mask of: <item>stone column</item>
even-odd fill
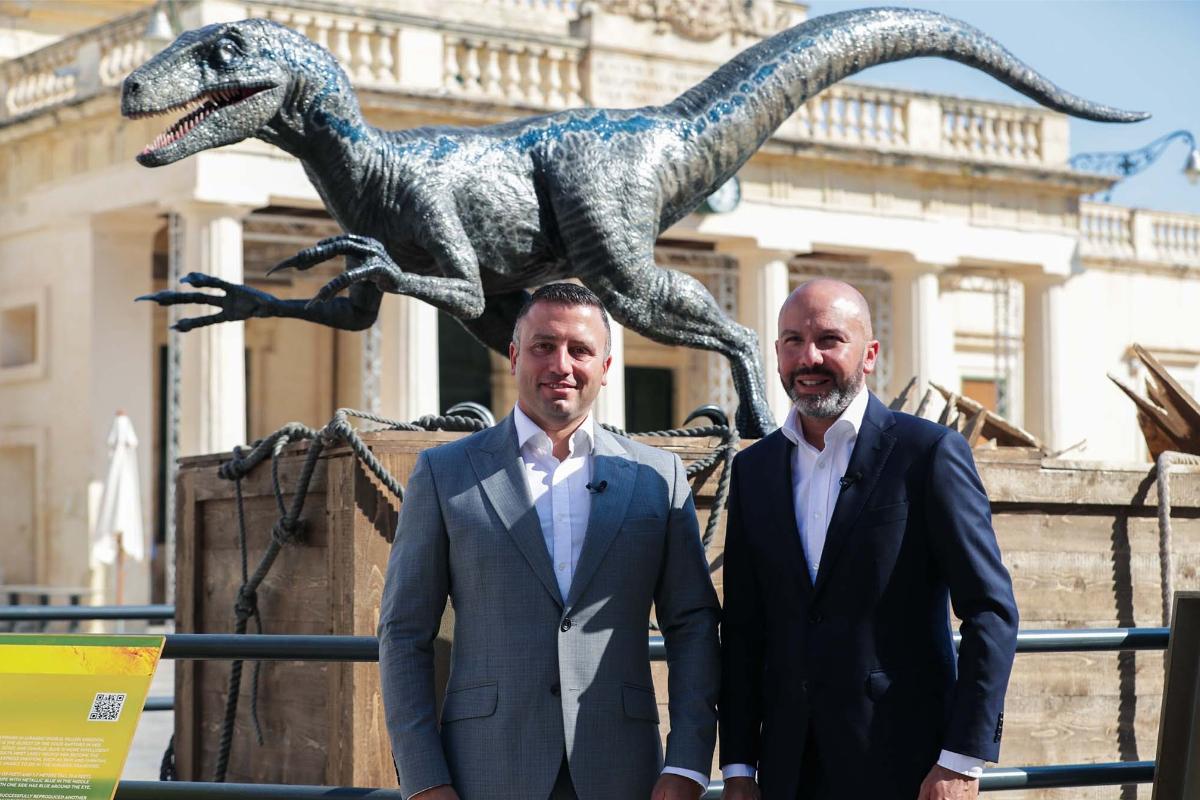
[[[384,402],[383,414],[402,421],[411,421],[428,414],[438,414],[444,411],[440,404],[438,312],[434,306],[407,296],[386,296],[382,305],[390,322],[384,329],[385,354],[389,339],[394,337],[395,347],[394,355],[390,358],[385,355],[384,370],[384,382],[393,384],[391,393],[385,390],[384,397],[391,396],[395,398],[393,407]]]
[[[1067,440],[1065,406],[1067,391],[1067,356],[1069,323],[1064,316],[1066,312],[1064,276],[1038,275],[1024,279],[1024,369],[1025,427],[1040,438],[1052,450],[1072,444]]]
[[[246,442],[246,401],[244,335],[244,322],[224,322],[190,331],[180,336],[181,366],[180,455],[223,452]],[[251,211],[249,207],[201,203],[186,203],[175,209],[181,216],[183,241],[181,273],[201,272],[237,285],[243,283],[242,219]],[[205,315],[220,311],[215,306],[179,306],[181,316]],[[169,288],[192,291],[186,284]]]
[[[767,400],[778,424],[782,422],[788,413],[791,403],[778,376],[778,365],[774,344],[778,334],[778,313],[791,290],[788,266],[789,254],[780,251],[753,249],[729,250],[739,261],[739,322],[754,330],[758,335]]]
[[[146,604],[150,598],[150,557],[154,533],[151,511],[154,498],[154,369],[156,358],[152,328],[153,308],[150,303],[135,303],[133,298],[152,291],[153,242],[156,228],[162,223],[151,214],[101,216],[92,218],[92,312],[90,341],[91,383],[88,395],[91,433],[91,472],[97,504],[107,472],[109,458],[107,440],[118,409],[129,417],[139,441],[137,452],[146,560],[139,562],[126,558],[122,573],[123,603]],[[105,602],[116,602],[115,568],[101,568],[92,573],[92,587]]]
[[[918,392],[923,393],[931,380],[951,388],[957,387],[958,378],[954,365],[954,331],[942,303],[939,282],[940,266],[914,262],[890,265],[893,289],[893,383],[897,392],[915,375],[918,379]]]
[[[624,328],[615,321],[610,319],[612,337],[611,352],[613,359],[607,378],[607,384],[600,392],[594,407],[597,421],[615,426],[621,429],[625,429],[625,387]]]

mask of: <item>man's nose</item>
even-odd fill
[[[809,342],[802,347],[799,354],[798,361],[799,366],[808,367],[821,365],[823,362],[822,356],[820,351],[813,342]]]
[[[565,346],[556,349],[551,360],[551,368],[557,372],[565,375],[571,372],[571,360],[569,349]]]

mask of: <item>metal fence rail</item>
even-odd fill
[[[183,782],[121,781],[114,800],[307,800],[311,798],[369,798],[373,800],[405,800],[400,790],[345,787]],[[1104,764],[1063,765],[1017,768],[998,768],[985,770],[980,782],[980,791],[998,791],[1022,788],[1067,788],[1145,783],[1153,782],[1155,762],[1119,762]],[[718,800],[723,787],[722,781],[712,781],[701,800]]]
[[[372,636],[264,635],[242,634],[166,634],[163,658],[206,660],[281,660],[377,662],[379,642]],[[308,798],[369,798],[373,800],[404,800],[399,790],[375,788],[186,782],[121,781],[115,794],[117,800],[304,800]],[[996,768],[985,770],[980,782],[980,791],[1045,788],[1063,788],[1150,783],[1154,779],[1155,763],[1150,761]],[[1169,628],[1115,628],[1097,629],[1030,630],[1018,632],[1017,653],[1082,652],[1165,649],[1169,641]],[[141,606],[0,606],[0,622],[111,620],[140,620],[163,621],[174,619],[173,605],[149,605]],[[650,636],[649,645],[651,660],[665,660],[666,648],[661,636]],[[173,697],[150,697],[144,710],[158,711],[174,709]],[[702,800],[718,800],[723,787],[721,781],[711,782]]]
[[[356,661],[365,662],[378,661],[378,641],[371,636],[328,636],[261,634],[168,634],[162,657],[171,659]],[[1166,647],[1169,637],[1169,628],[1119,628],[1115,629],[1052,630],[1024,631],[1018,634],[1017,653],[1080,652],[1123,650],[1160,650]],[[650,659],[665,660],[666,650],[662,637],[650,636]]]
[[[143,605],[89,606],[49,605],[20,605],[0,606],[0,622],[38,622],[104,620],[131,620],[168,621],[174,619],[174,606],[167,604]]]

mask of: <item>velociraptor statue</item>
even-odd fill
[[[145,297],[162,304],[203,303],[221,308],[216,314],[179,321],[179,330],[254,317],[293,317],[353,331],[373,324],[384,292],[411,295],[455,315],[481,342],[505,354],[525,288],[573,276],[595,291],[618,322],[656,341],[717,351],[729,358],[739,401],[737,425],[746,436],[760,436],[776,427],[765,399],[757,335],[724,315],[702,284],[684,273],[655,266],[654,241],[732,176],[794,110],[827,86],[873,65],[920,56],[941,56],[978,68],[1052,109],[1092,120],[1130,122],[1147,116],[1091,103],[1057,88],[976,28],[935,13],[903,9],[852,10],[815,18],[750,47],[668,105],[626,110],[580,108],[478,128],[437,127],[385,132],[366,124],[346,75],[328,51],[287,28],[259,18],[190,30],[129,76],[123,86],[122,113],[131,118],[186,109],[187,113],[137,156],[145,166],[163,166],[200,151],[258,137],[297,157],[345,235],[325,240],[274,267],[306,269],[337,256],[347,256],[349,266],[309,301],[287,300],[195,272],[182,279],[193,286],[222,290],[222,294],[164,291]]]

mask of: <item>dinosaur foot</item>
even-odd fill
[[[346,257],[348,268],[326,284],[308,303],[306,308],[327,301],[354,284],[370,283],[384,292],[401,293],[406,282],[406,276],[379,241],[371,238],[352,234],[346,234],[325,239],[285,260],[268,271],[268,275],[284,269],[308,270],[316,265],[340,256]]]
[[[264,316],[263,312],[272,306],[277,299],[266,293],[243,285],[233,284],[216,277],[197,272],[193,272],[181,277],[180,282],[194,287],[220,290],[223,294],[166,290],[137,297],[135,301],[150,301],[162,306],[168,306],[189,304],[214,306],[222,310],[210,315],[180,319],[172,325],[173,329],[183,332],[223,322],[240,321],[256,316]]]
[[[745,402],[739,403],[735,417],[736,426],[741,436],[747,438],[761,438],[774,431],[777,427],[772,414],[764,401],[760,399],[753,399],[749,404]]]

